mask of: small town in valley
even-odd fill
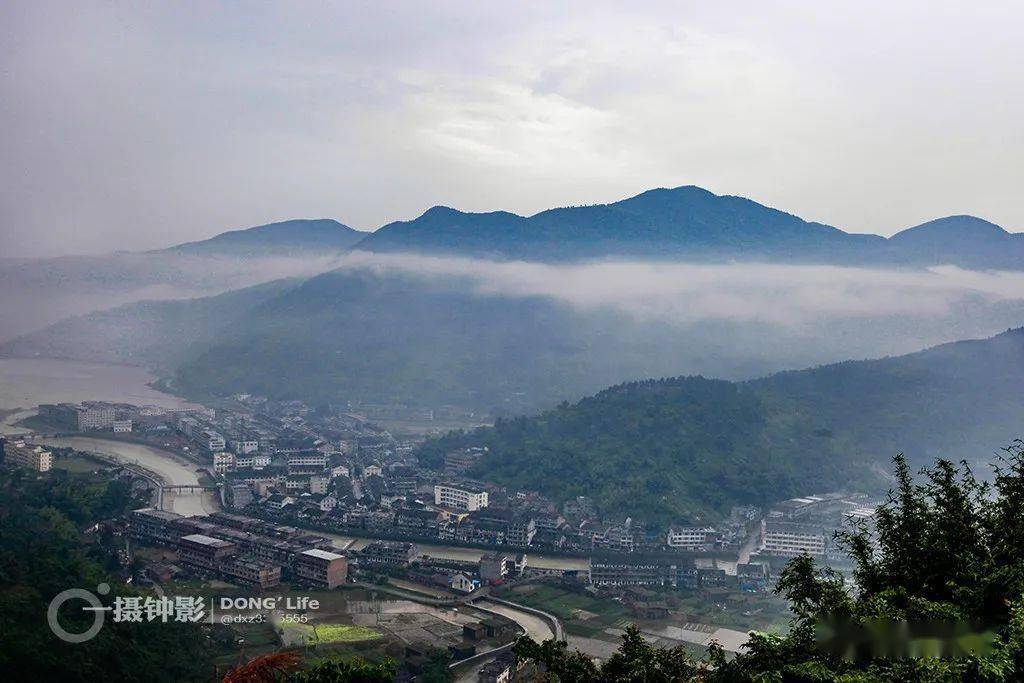
[[[784,604],[771,593],[779,568],[801,553],[842,569],[851,562],[832,540],[837,531],[852,523],[870,524],[877,502],[854,492],[807,494],[765,508],[735,507],[721,520],[655,526],[637,518],[609,518],[586,496],[556,502],[533,491],[511,490],[488,481],[477,466],[487,451],[482,445],[448,451],[439,465],[426,466],[417,459],[418,437],[400,437],[356,411],[318,412],[299,402],[277,402],[238,394],[229,407],[178,409],[97,402],[45,404],[18,425],[25,430],[3,440],[4,465],[45,475],[66,459],[82,459],[131,479],[148,503],[123,519],[101,520],[124,540],[123,569],[143,585],[220,586],[266,594],[285,589],[328,592],[334,625],[367,647],[401,648],[401,659],[413,674],[438,651],[463,680],[504,681],[516,665],[508,650],[518,634],[565,637],[572,646],[596,658],[610,657],[626,624],[638,623],[648,637],[669,646],[682,643],[698,652],[715,641],[731,652],[744,646],[747,629],[780,627],[789,616]],[[234,641],[338,646],[316,629],[304,634],[279,619],[262,634],[239,630]],[[150,462],[123,457],[116,445],[145,446],[148,453],[174,461],[189,478],[180,481]]]

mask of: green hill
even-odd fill
[[[909,355],[872,361],[847,362],[740,383],[689,377],[635,382],[616,386],[571,405],[564,404],[537,417],[498,421],[494,427],[451,434],[424,444],[419,453],[428,463],[438,463],[448,449],[481,444],[490,449],[474,473],[512,487],[541,491],[559,501],[588,494],[607,512],[664,521],[707,519],[742,503],[762,504],[801,494],[844,488],[882,486],[879,474],[896,450],[905,450],[913,463],[941,456],[955,458],[985,456],[1014,439],[1024,418],[1024,327],[988,339],[947,344]]]

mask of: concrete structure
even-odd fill
[[[372,566],[407,566],[418,554],[418,549],[414,544],[405,542],[373,541],[360,551],[360,563]]]
[[[786,556],[794,556],[806,553],[812,555],[824,555],[826,547],[826,537],[823,527],[798,523],[764,520],[761,527],[761,539],[759,552],[767,555]]]
[[[180,538],[178,542],[179,558],[182,562],[208,570],[218,570],[222,562],[236,553],[236,545],[231,542],[201,534],[190,534]]]
[[[332,589],[345,583],[347,576],[347,560],[345,556],[329,551],[318,549],[311,549],[298,554],[295,563],[295,574],[302,579],[318,587]]]
[[[0,443],[0,451],[3,455],[4,464],[8,467],[17,467],[26,468],[39,472],[46,472],[51,469],[53,460],[51,452],[36,445],[27,444],[22,440],[10,442],[4,441]]]
[[[488,506],[488,492],[474,488],[442,484],[434,486],[434,503],[439,506],[470,511],[474,511]]]
[[[240,582],[264,589],[274,587],[280,584],[282,572],[282,568],[280,564],[261,560],[245,556],[240,556],[225,559],[220,567],[223,574]]]
[[[667,535],[666,544],[672,548],[697,551],[706,549],[710,545],[714,544],[716,532],[714,528],[708,527],[685,527],[681,528],[670,528]]]
[[[200,435],[199,442],[204,448],[212,453],[223,451],[226,447],[226,443],[224,437],[216,431],[210,430],[203,430]]]
[[[232,453],[225,451],[213,453],[213,463],[214,471],[219,474],[223,474],[235,470],[235,457]]]
[[[451,590],[462,593],[470,593],[478,587],[478,582],[475,582],[469,575],[459,572],[449,577],[448,585]]]

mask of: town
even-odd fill
[[[590,560],[560,572],[599,586],[685,586],[734,584],[749,590],[768,590],[774,569],[803,552],[842,569],[849,561],[832,540],[836,531],[852,523],[870,524],[876,501],[855,493],[824,493],[781,501],[767,508],[734,507],[726,518],[698,525],[678,524],[660,528],[632,518],[609,519],[585,496],[557,503],[531,491],[510,490],[466,475],[486,452],[482,446],[447,452],[442,467],[424,467],[416,459],[417,439],[401,439],[356,412],[321,413],[297,401],[279,403],[239,394],[230,408],[179,410],[101,403],[42,405],[28,424],[42,434],[94,434],[146,444],[175,453],[194,463],[219,510],[292,527],[374,541],[361,550],[369,563],[404,567],[421,555],[416,545],[437,545],[484,549],[489,559],[459,583],[464,589],[505,578],[509,558],[537,553]],[[43,471],[50,466],[49,454],[28,436],[6,444],[7,460]],[[156,513],[173,509],[174,485],[155,493]],[[437,567],[452,578],[467,573],[467,567]]]

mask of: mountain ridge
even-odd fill
[[[487,453],[471,473],[518,490],[537,490],[562,502],[580,494],[592,497],[612,519],[632,515],[662,523],[703,523],[739,504],[765,505],[786,497],[863,486],[878,492],[886,485],[872,474],[898,452],[906,453],[911,463],[923,464],[938,456],[952,459],[985,457],[1017,438],[1024,405],[1019,386],[1024,380],[1024,328],[1017,327],[990,337],[942,344],[910,354],[865,361],[847,361],[775,374],[739,383],[689,376],[626,382],[531,417],[499,420],[494,426],[453,432],[425,443],[417,453],[424,462],[440,467],[445,453],[469,446],[487,446]]]
[[[871,234],[852,233],[735,195],[718,195],[693,184],[672,188],[654,188],[612,203],[557,207],[524,216],[506,211],[468,212],[440,204],[409,220],[394,221],[365,236],[352,249],[375,252],[407,252],[505,259],[552,261],[613,257],[674,258],[701,261],[747,260],[813,264],[903,266],[963,265],[973,267],[1021,268],[1018,256],[1024,258],[1024,240],[985,219],[963,215],[938,218],[901,231],[889,238]],[[951,223],[991,226],[986,243],[977,245],[966,239],[940,249],[936,237],[949,232]]]

